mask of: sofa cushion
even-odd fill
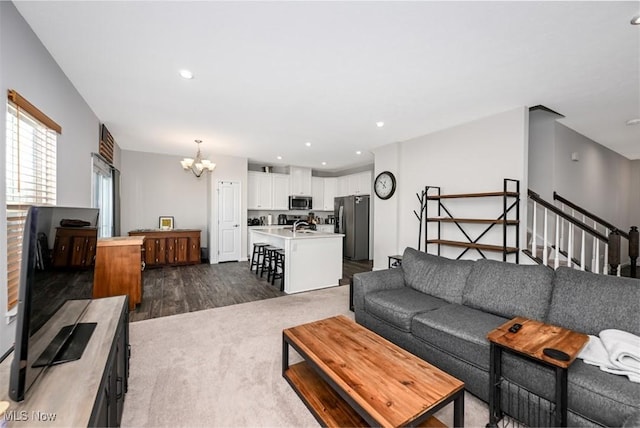
[[[411,320],[415,314],[425,311],[429,311],[449,304],[443,300],[423,293],[404,286],[403,288],[379,291],[365,295],[364,300],[364,307],[366,312],[373,316],[388,323],[405,332],[410,332],[411,326]]]
[[[588,273],[565,267],[561,267],[555,272],[554,287],[547,322],[587,334],[597,335],[603,330],[612,328],[626,331],[640,336],[640,280]]]
[[[553,285],[553,269],[540,265],[522,265],[483,259],[475,263],[467,279],[467,283],[463,293],[463,304],[501,316],[508,318],[519,316],[537,320],[544,320],[547,313]]]
[[[453,304],[431,311],[418,314],[413,318],[411,333],[416,337],[470,364],[488,371],[489,367],[489,343],[486,337],[490,331],[505,323],[507,319],[462,305]]]
[[[414,289],[442,299],[451,303],[462,303],[462,292],[466,284],[467,277],[475,261],[465,260],[457,261],[434,255],[432,255],[407,247],[404,252],[402,266],[404,272],[405,284]]]

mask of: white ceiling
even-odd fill
[[[335,170],[372,162],[371,148],[408,139],[513,108],[541,104],[566,116],[560,122],[631,159],[640,159],[640,125],[626,126],[626,120],[640,117],[640,27],[629,24],[632,17],[640,12],[640,2],[211,2],[17,1],[15,5],[98,117],[105,123],[122,149],[192,156],[196,148],[193,139],[202,139],[203,155],[224,154],[247,157],[253,162],[268,165],[296,165]],[[196,78],[188,81],[177,76],[182,67],[191,70]],[[385,126],[379,129],[375,122],[384,120]]]

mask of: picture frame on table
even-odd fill
[[[160,216],[159,219],[159,229],[162,230],[173,230],[174,226],[174,217],[172,216]]]

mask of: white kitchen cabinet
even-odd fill
[[[271,173],[272,182],[272,209],[277,210],[289,210],[288,202],[288,198],[290,194],[290,178],[288,174]]]
[[[349,176],[345,175],[346,176],[337,177],[337,196],[348,196],[349,194]]]
[[[321,177],[312,177],[312,206],[314,211],[319,211],[324,209],[324,179]]]
[[[272,209],[272,181],[271,174],[249,171],[248,174],[248,185],[247,189],[248,195],[248,200],[247,205],[248,209],[261,210]]]
[[[372,182],[372,177],[370,171],[364,171],[364,172],[353,174],[354,178],[353,181],[355,182],[354,195],[366,195],[371,194]]]
[[[296,167],[292,166],[290,168],[290,187],[291,195],[300,196],[312,196],[312,183],[311,168]]]
[[[324,203],[322,209],[325,211],[334,211],[334,200],[337,195],[337,187],[338,179],[334,177],[328,177],[323,179],[324,183],[324,194],[323,201]]]

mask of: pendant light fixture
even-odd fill
[[[217,165],[206,159],[202,159],[200,149],[201,140],[194,140],[198,146],[197,153],[195,158],[185,158],[180,162],[184,170],[191,170],[195,176],[199,178],[205,171],[213,171]]]

